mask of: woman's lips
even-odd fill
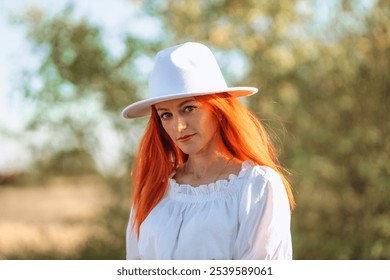
[[[191,139],[195,134],[188,134],[190,135],[185,135],[178,138],[177,140],[181,142],[185,142]]]

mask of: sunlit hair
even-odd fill
[[[278,162],[274,147],[271,142],[268,135],[263,126],[256,116],[236,99],[232,97],[227,93],[201,96],[195,96],[195,99],[212,112],[218,122],[223,147],[219,147],[230,157],[234,157],[240,161],[250,160],[259,165],[264,165],[270,167],[279,173],[283,181],[288,197],[291,211],[295,208],[295,203],[291,186],[286,177],[283,169]],[[164,196],[167,190],[169,177],[178,166],[186,161],[188,157],[176,146],[165,131],[156,110],[153,105],[151,116],[144,135],[141,141],[138,153],[135,159],[132,178],[134,222],[139,236],[140,226],[150,212]]]

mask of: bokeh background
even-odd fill
[[[246,85],[259,87],[262,93],[243,100],[262,120],[272,135],[280,154],[281,163],[290,170],[297,203],[292,219],[294,259],[390,259],[390,32],[390,2],[386,0],[278,0],[216,0],[160,1],[146,0],[82,1],[17,0],[0,2],[0,218],[0,259],[125,259],[125,234],[131,198],[129,176],[138,141],[147,119],[124,121],[119,114],[127,104],[147,96],[147,78],[150,73],[155,53],[160,49],[187,41],[198,41],[207,44],[216,55],[230,86]]]

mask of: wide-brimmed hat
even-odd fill
[[[259,89],[252,87],[228,87],[217,62],[214,56],[208,47],[199,43],[189,42],[183,44],[171,47],[158,52],[155,59],[154,67],[149,80],[149,88],[150,98],[136,102],[126,107],[122,112],[123,118],[135,118],[150,115],[152,105],[160,102],[179,98],[222,93],[226,92],[235,97],[247,96],[256,93]]]

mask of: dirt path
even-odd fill
[[[52,180],[46,186],[27,186],[19,187],[8,186],[0,188],[0,259],[6,259],[11,255],[17,255],[23,258],[23,253],[27,251],[38,252],[58,252],[65,257],[70,255],[89,238],[94,235],[104,234],[104,229],[99,225],[98,218],[109,204],[111,200],[110,194],[102,181],[94,178],[84,178],[77,181],[64,178]]]

